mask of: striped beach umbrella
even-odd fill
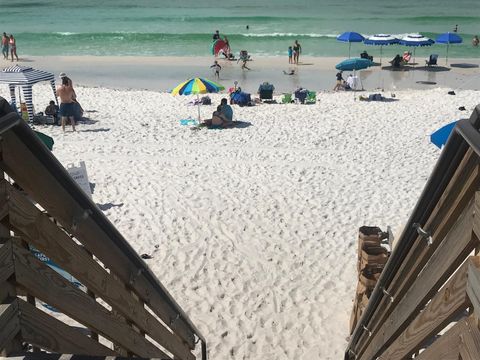
[[[409,34],[411,35],[407,35],[399,40],[399,44],[405,46],[414,47],[414,63],[416,62],[415,55],[415,51],[416,47],[421,47],[434,45],[435,41],[424,36],[420,34]]]
[[[380,65],[382,62],[382,54],[383,46],[386,45],[398,44],[398,39],[388,34],[377,34],[367,38],[364,40],[364,44],[369,45],[375,45],[380,46]]]
[[[18,86],[22,88],[28,113],[29,121],[33,121],[33,115],[34,115],[32,99],[32,85],[39,82],[46,81],[50,82],[57,105],[58,103],[56,92],[54,75],[49,72],[32,68],[32,67],[15,65],[3,69],[0,73],[0,84],[6,84],[9,86],[12,103],[16,103],[15,91],[15,87]]]
[[[199,94],[216,93],[220,91],[225,89],[223,86],[210,80],[203,78],[192,78],[180,84],[171,91],[171,95],[197,95],[198,109],[198,118],[200,122],[200,109]]]

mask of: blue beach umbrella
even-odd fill
[[[358,58],[350,58],[352,59],[347,59],[339,63],[335,66],[337,70],[346,71],[353,71],[365,69],[371,66],[372,66],[373,62],[368,59]]]
[[[350,58],[352,59],[347,59],[339,63],[335,66],[337,70],[346,71],[354,71],[354,78],[356,70],[360,70],[365,69],[373,65],[373,62],[368,59],[358,58]],[[355,91],[356,90],[354,86],[354,93]]]
[[[345,32],[341,34],[335,38],[339,41],[344,42],[348,42],[349,44],[349,57],[350,59],[351,43],[354,42],[363,42],[365,38],[360,34],[355,32]]]
[[[430,135],[430,139],[432,143],[441,149],[443,145],[445,145],[450,135],[450,134],[455,126],[457,121],[448,124],[439,129]]]
[[[449,45],[452,44],[458,44],[463,42],[463,40],[460,36],[455,33],[454,33],[449,32],[438,35],[435,40],[437,43],[446,44],[447,44],[446,65],[448,62],[448,57]]]
[[[384,45],[388,45],[397,44],[399,40],[391,35],[389,34],[377,34],[367,38],[364,40],[364,44],[369,45],[373,45],[380,46],[380,65],[382,62],[382,50]]]
[[[415,55],[415,49],[420,46],[422,47],[426,46],[430,46],[434,44],[436,42],[420,34],[409,34],[411,35],[407,35],[399,40],[399,44],[405,46],[414,47],[414,62],[416,62]]]

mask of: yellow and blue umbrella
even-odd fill
[[[192,78],[180,84],[171,91],[171,95],[197,95],[197,101],[199,97],[198,94],[216,93],[220,91],[225,89],[223,86],[210,80],[203,78]],[[198,118],[200,122],[200,102],[198,101]]]

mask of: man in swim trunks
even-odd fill
[[[62,129],[65,133],[65,125],[68,117],[72,125],[73,131],[76,131],[75,126],[74,113],[75,115],[75,103],[73,99],[74,93],[73,87],[70,79],[66,76],[62,78],[62,85],[57,89],[57,93],[60,98],[61,102],[60,109],[60,113]]]
[[[9,38],[4,31],[2,38],[1,45],[2,49],[2,53],[4,57],[4,59],[8,60],[9,48]]]
[[[220,39],[219,29],[218,31],[217,29],[213,35],[213,41]]]

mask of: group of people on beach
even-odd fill
[[[302,50],[302,48],[298,40],[295,40],[294,44],[288,48],[288,56],[289,64],[299,64],[299,57]]]
[[[9,54],[10,51],[11,61],[14,62],[14,56],[18,62],[18,57],[16,47],[16,41],[13,35],[12,34],[8,35],[4,32],[3,32],[1,44],[2,52],[3,55],[5,60],[8,60]]]

